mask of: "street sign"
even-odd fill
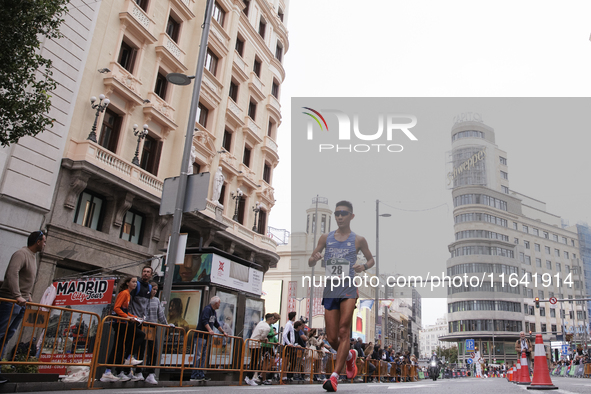
[[[188,176],[187,181],[186,194],[183,212],[202,211],[206,209],[207,197],[209,189],[210,173],[193,174]],[[159,215],[163,215],[174,214],[179,181],[180,177],[174,177],[172,178],[165,178],[163,188]]]
[[[557,303],[557,298],[553,297],[552,296],[549,300],[550,303],[554,305],[555,304]]]
[[[568,355],[569,345],[565,345],[567,344],[561,346],[562,348],[561,354],[565,356]]]
[[[471,352],[475,350],[475,340],[473,339],[467,339],[465,342],[466,353],[467,352]]]
[[[473,363],[473,359],[471,358],[470,358],[466,360],[467,364],[472,364]]]

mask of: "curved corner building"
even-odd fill
[[[553,304],[541,302],[538,310],[534,305],[534,296],[546,301],[551,297],[564,298],[579,297],[582,292],[582,283],[575,280],[580,273],[577,228],[563,228],[560,217],[546,212],[544,203],[509,189],[509,171],[507,154],[496,146],[494,129],[479,121],[470,120],[456,123],[451,130],[452,147],[451,162],[453,166],[448,174],[448,185],[452,191],[454,207],[454,225],[455,241],[449,245],[450,257],[447,263],[447,274],[452,278],[461,276],[463,280],[473,278],[471,283],[448,287],[448,317],[449,333],[442,340],[458,343],[460,363],[470,357],[465,348],[465,340],[473,338],[483,358],[490,364],[517,361],[515,343],[521,331],[531,332],[532,344],[536,333],[542,333],[545,341],[561,340],[562,331],[576,333],[587,317],[583,306],[568,302]],[[564,278],[570,272],[574,283],[570,287],[564,283]]]

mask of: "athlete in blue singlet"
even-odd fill
[[[326,248],[324,259],[326,263],[326,269],[325,276],[330,277],[348,277],[352,279],[355,275],[372,267],[375,263],[365,238],[352,232],[350,226],[350,222],[354,217],[352,204],[347,201],[340,201],[336,206],[334,214],[338,227],[336,231],[321,236],[317,246],[309,259],[309,267],[314,266],[318,260],[323,259],[321,252]],[[329,281],[325,287],[324,296],[322,303],[325,308],[325,323],[327,339],[332,347],[337,350],[336,361],[334,371],[329,378],[323,384],[323,388],[330,392],[336,392],[338,377],[346,363],[346,374],[348,379],[354,378],[357,373],[356,359],[358,355],[354,349],[349,349],[349,340],[353,314],[358,296],[358,292],[352,282],[345,281],[345,286],[341,285],[331,291]],[[357,254],[360,250],[368,262],[364,264],[357,264]]]

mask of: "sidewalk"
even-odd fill
[[[34,392],[76,390],[80,389],[87,390],[87,382],[68,383],[56,382],[9,382],[4,384],[0,385],[0,393]],[[93,388],[134,389],[140,388],[153,389],[167,387],[180,387],[178,381],[162,381],[157,385],[148,384],[142,381],[136,382],[118,382],[108,383],[97,381]],[[210,381],[206,383],[184,381],[182,387],[201,387],[224,386],[238,386],[238,381]]]

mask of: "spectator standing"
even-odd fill
[[[210,303],[202,311],[200,315],[199,322],[196,328],[197,331],[207,331],[210,335],[210,336],[214,334],[213,327],[217,328],[220,333],[227,337],[228,335],[221,327],[217,319],[216,310],[220,308],[221,300],[218,296],[215,296],[210,299]],[[205,368],[207,357],[207,345],[208,337],[202,334],[198,334],[197,342],[195,352],[194,367]],[[206,378],[203,369],[192,370],[190,381],[207,381],[211,378]]]
[[[137,316],[141,319],[145,319],[148,313],[148,307],[150,303],[152,289],[150,283],[149,283],[153,275],[153,270],[151,266],[148,265],[143,267],[141,276],[137,278],[137,286],[133,292],[131,292],[131,301],[129,307],[130,314]],[[137,369],[135,374],[130,369],[128,377],[129,377],[131,381],[143,381],[144,379],[141,369]],[[146,344],[144,341],[140,349],[140,354],[144,354]]]
[[[288,371],[293,371],[295,368],[295,358],[296,354],[295,349],[291,346],[295,346],[296,342],[296,335],[294,329],[294,323],[296,315],[296,311],[293,311],[288,314],[288,320],[284,328],[282,338],[284,346],[290,346],[285,352],[287,361],[284,367]],[[293,377],[293,374],[289,374],[283,377],[283,380],[286,380]]]
[[[308,338],[304,330],[304,325],[301,320],[294,323],[294,329],[296,341],[296,352],[295,356],[297,368],[297,372],[301,372],[304,370],[304,366],[306,362],[304,350],[305,349]],[[298,374],[294,376],[294,380],[298,380],[300,381],[305,380]]]
[[[116,335],[110,352],[107,360],[107,364],[116,364],[122,354],[125,360],[123,365],[137,365],[142,363],[142,360],[136,360],[132,355],[138,351],[146,336],[136,323],[137,316],[130,314],[128,310],[131,297],[130,293],[134,291],[137,286],[137,277],[128,277],[122,282],[112,311],[115,316],[129,320],[129,321],[118,319],[113,321],[112,327],[116,330]],[[129,381],[130,377],[126,375],[122,370],[118,377],[111,372],[111,368],[107,367],[100,380],[104,382]]]
[[[4,281],[0,290],[0,298],[16,300],[16,303],[8,302],[0,302],[0,341],[1,355],[3,359],[5,347],[13,336],[24,316],[26,306],[26,302],[32,302],[32,293],[37,269],[36,258],[36,253],[43,251],[46,243],[46,235],[41,231],[34,231],[28,237],[27,242],[27,246],[18,250],[12,255],[5,273]]]
[[[262,354],[264,365],[269,366],[262,369],[271,369],[275,370],[279,368],[278,364],[276,369],[274,366],[275,362],[275,352],[279,353],[277,345],[279,341],[278,340],[279,334],[275,331],[275,327],[272,325],[277,323],[280,319],[279,313],[274,313],[274,322],[270,326],[270,330],[267,336],[268,342],[262,345]],[[266,373],[263,373],[263,384],[268,385],[272,384],[272,381],[266,379]]]
[[[531,370],[531,357],[533,356],[532,349],[533,351],[532,345],[529,339],[525,337],[525,332],[521,330],[520,335],[520,339],[517,340],[515,344],[515,349],[517,353],[519,358],[521,357],[522,351],[525,351],[528,365],[530,372]]]
[[[296,315],[295,311],[288,313],[288,321],[285,326],[284,329],[282,338],[283,340],[283,344],[286,345],[294,345],[295,343],[294,327],[293,326],[295,319]]]
[[[253,372],[260,369],[262,358],[262,349],[261,342],[268,343],[268,336],[271,330],[271,324],[273,324],[277,321],[274,313],[269,313],[265,315],[265,320],[258,323],[253,330],[250,339],[253,341],[249,341],[249,347],[251,359],[250,360],[250,369],[252,370],[246,373],[245,381],[248,385],[257,386],[258,384],[257,380],[258,372]]]
[[[159,289],[157,282],[150,282],[151,288],[151,296],[146,315],[146,322],[157,323],[164,325],[168,324],[165,314],[159,299],[155,297]],[[159,357],[159,350],[157,334],[157,327],[147,325],[146,343],[146,353],[145,357],[146,365],[157,366]],[[159,383],[156,380],[154,368],[148,368],[146,372],[149,374],[145,380],[146,382],[155,385]],[[142,375],[141,370],[138,369],[137,374]],[[175,327],[171,323],[170,327]]]

